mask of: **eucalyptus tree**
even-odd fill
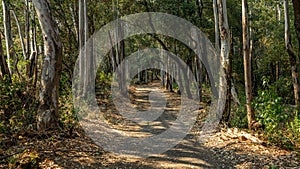
[[[244,67],[244,72],[245,84],[246,102],[247,114],[248,124],[248,128],[251,129],[252,129],[252,125],[254,124],[255,120],[255,116],[254,111],[251,104],[253,99],[252,90],[251,70],[250,48],[249,33],[248,13],[248,0],[242,0],[242,12],[243,40],[243,47]]]
[[[3,16],[3,20],[5,35],[6,46],[7,62],[10,75],[12,75],[14,72],[13,68],[15,67],[14,63],[13,65],[11,64],[14,59],[15,52],[14,51],[14,45],[12,36],[11,21],[10,12],[10,8],[9,4],[7,0],[2,0]]]
[[[0,33],[0,61],[1,73],[2,77],[8,76],[9,77],[10,77],[10,73],[8,67],[8,66],[5,55],[4,54],[3,46],[2,41],[2,37]]]
[[[294,97],[296,106],[299,111],[300,109],[300,100],[299,96],[300,92],[298,75],[297,68],[297,56],[292,47],[291,36],[290,30],[290,26],[289,7],[288,0],[284,0],[284,4],[285,28],[285,45],[287,52],[289,55],[290,64],[292,77],[294,92]],[[300,43],[300,36],[298,35],[300,32],[300,14],[296,12],[300,12],[300,3],[295,1],[293,1],[294,6],[295,24],[296,32]]]
[[[62,45],[57,24],[52,16],[51,9],[47,1],[41,0],[33,0],[33,4],[34,4],[42,32],[44,41],[44,50],[45,48],[44,57],[44,61],[42,70],[41,81],[41,87],[39,97],[39,105],[37,113],[37,126],[38,130],[44,130],[49,128],[53,128],[57,127],[58,123],[59,112],[58,101],[58,94],[62,63]]]
[[[296,0],[292,0],[294,12],[294,24],[296,32],[298,43],[298,58],[300,61],[300,51],[299,53],[300,49],[300,1]]]
[[[220,60],[223,71],[224,69],[225,77],[220,77],[220,87],[226,90],[226,96],[222,96],[227,98],[226,99],[225,107],[221,121],[222,123],[227,124],[229,121],[231,105],[231,73],[230,56],[229,58],[230,52],[230,33],[227,14],[227,9],[226,0],[217,0],[219,19],[218,17],[219,22],[220,38],[221,42],[220,55]]]
[[[213,0],[213,11],[214,15],[215,27],[215,48],[218,50],[220,50],[220,43],[219,28],[219,22],[218,11],[217,0]]]

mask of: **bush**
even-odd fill
[[[263,90],[258,92],[258,95],[254,101],[254,106],[257,120],[264,125],[264,135],[267,140],[272,144],[274,144],[284,148],[291,149],[295,148],[299,143],[298,139],[300,135],[299,129],[300,125],[299,121],[298,116],[294,116],[294,109],[288,106],[283,98],[279,96],[276,91],[274,87],[269,87],[269,89]]]
[[[288,128],[289,137],[291,138],[291,141],[295,147],[299,149],[300,147],[300,117],[298,113],[297,113],[292,122],[289,123]]]
[[[259,91],[258,93],[258,97],[254,100],[254,107],[256,111],[257,120],[262,124],[265,126],[265,130],[268,132],[272,133],[277,132],[278,129],[281,129],[285,127],[287,121],[290,119],[291,115],[291,108],[285,105],[284,100],[280,97],[277,94],[274,90],[270,89],[270,90]]]
[[[234,113],[231,117],[230,121],[230,125],[234,127],[242,128],[246,128],[248,127],[247,118],[247,111],[245,106],[243,105],[241,105],[236,108],[234,108]]]
[[[240,105],[232,106],[231,112],[230,123],[231,126],[241,128],[248,128],[247,112],[246,108],[245,104],[246,106],[245,100],[246,102],[246,98],[244,94],[245,93],[241,94],[239,99],[240,103]]]
[[[30,84],[30,82],[22,81],[14,75],[11,80],[4,78],[0,85],[0,120],[1,122],[0,127],[0,131],[5,133],[21,131],[19,130],[23,129],[27,129],[28,127],[32,127],[35,122],[35,114],[37,106],[37,102],[35,98],[35,90],[34,88],[26,84]]]
[[[68,95],[67,92],[65,95],[61,96],[60,95],[59,101],[61,106],[60,109],[60,116],[59,121],[60,125],[63,129],[68,131],[73,129],[77,124],[78,126],[78,120],[76,110],[74,109],[73,102],[73,98],[71,94],[70,95],[71,91],[72,90],[68,90],[70,91]]]

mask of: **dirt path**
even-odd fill
[[[15,145],[8,148],[6,154],[12,154],[18,152],[23,152],[18,155],[12,156],[20,163],[17,157],[32,156],[32,154],[37,155],[38,166],[42,168],[67,168],[128,169],[191,169],[214,168],[269,168],[273,167],[282,168],[297,168],[300,166],[299,155],[297,152],[291,152],[274,147],[266,147],[260,144],[256,144],[246,138],[232,137],[228,131],[232,131],[235,129],[225,130],[213,134],[206,143],[200,144],[196,142],[195,135],[197,127],[194,127],[188,135],[174,147],[162,154],[153,156],[149,158],[141,158],[129,156],[119,155],[105,151],[98,145],[80,129],[76,130],[71,137],[64,133],[51,133],[42,137],[33,137],[27,140],[21,140]],[[150,91],[162,92],[166,97],[166,106],[162,115],[151,123],[138,123],[127,120],[117,113],[116,108],[113,103],[107,99],[99,99],[100,109],[105,112],[105,117],[108,123],[116,129],[131,137],[147,137],[159,134],[169,128],[172,123],[177,117],[180,106],[180,95],[168,92],[159,88],[159,83],[148,85],[132,86],[130,90],[131,107],[141,110],[146,110],[150,107],[149,97]],[[16,164],[12,165],[0,160],[0,168],[17,168]],[[200,119],[205,117],[205,110],[203,109],[198,111]],[[112,144],[118,145],[118,140],[116,137]],[[199,118],[195,126],[201,126]],[[105,132],[99,135],[105,138]],[[235,133],[242,132],[236,129]],[[33,169],[38,167],[29,167]]]
[[[296,158],[295,152],[291,153],[274,147],[266,147],[251,142],[250,140],[230,137],[224,132],[215,133],[205,144],[198,144],[195,138],[195,134],[198,128],[194,127],[180,143],[168,151],[160,155],[155,155],[150,158],[144,159],[122,157],[125,159],[134,161],[144,165],[142,168],[149,166],[156,168],[176,168],[174,169],[188,168],[266,168],[274,166],[283,167],[295,167],[299,166],[299,159]],[[148,123],[136,123],[127,120],[118,114],[111,113],[107,117],[116,129],[126,132],[126,135],[132,137],[149,137],[160,133],[168,129],[172,123],[178,116],[180,107],[180,95],[162,90],[159,83],[153,83],[150,85],[144,85],[132,86],[130,90],[132,107],[139,110],[146,110],[150,107],[149,96],[150,93],[158,90],[166,96],[166,107],[159,109],[164,109],[164,113],[155,121]],[[200,119],[205,117],[205,110],[203,109],[198,111],[199,115],[195,126],[201,126]],[[115,108],[112,104],[109,108],[116,112]]]
[[[160,93],[164,95],[166,99],[161,102],[166,102],[160,107],[156,107],[155,111],[163,110],[162,114],[155,120],[151,122],[134,122],[122,117],[118,112],[113,104],[114,103],[99,104],[104,106],[102,112],[108,112],[105,117],[111,126],[120,131],[125,135],[131,137],[150,137],[161,133],[169,128],[178,116],[181,103],[181,98],[178,94],[161,89],[159,83],[153,83],[150,85],[135,85],[130,87],[130,96],[131,104],[125,106],[124,109],[130,107],[129,109],[136,109],[145,111],[150,108],[149,94],[153,92]],[[172,168],[176,169],[189,168],[232,168],[233,166],[230,162],[222,161],[220,157],[214,155],[212,151],[206,147],[197,143],[193,133],[191,131],[181,142],[163,154],[157,155],[153,155],[152,157],[145,159],[134,157],[127,157],[110,154],[116,158],[121,158],[127,161],[137,162],[140,166],[142,164],[144,168],[150,167],[151,168]],[[89,121],[82,124],[92,129],[97,128],[97,126],[92,124]],[[106,133],[97,131],[97,133],[91,133],[91,135],[97,134],[102,137],[109,137]],[[115,142],[115,144],[119,144],[118,137],[110,140]],[[199,113],[205,113],[205,111],[199,110]],[[100,138],[93,138],[96,140],[103,139],[99,137]],[[152,105],[155,99],[152,98]],[[155,101],[162,101],[159,99]],[[119,166],[122,168],[126,166]],[[141,166],[137,167],[141,169]],[[134,167],[132,166],[128,168]]]
[[[157,119],[152,122],[148,123],[135,123],[131,121],[128,121],[117,115],[120,119],[117,121],[120,122],[116,125],[114,127],[120,130],[129,131],[126,135],[133,137],[148,137],[153,136],[162,132],[166,130],[171,126],[173,121],[177,118],[179,113],[181,102],[180,95],[172,92],[168,92],[160,88],[160,83],[153,83],[150,85],[143,85],[135,86],[131,87],[131,94],[130,96],[133,108],[140,110],[147,110],[150,106],[149,98],[149,94],[154,91],[163,93],[166,98],[166,105],[159,108],[158,107],[158,111],[162,109],[164,110],[162,114]],[[173,148],[166,152],[160,155],[155,155],[150,158],[146,159],[135,159],[141,162],[155,168],[172,168],[176,169],[187,168],[222,168],[233,167],[230,163],[226,162],[222,162],[220,158],[213,155],[213,151],[211,151],[204,146],[199,145],[196,141],[193,133],[191,131],[182,141]],[[205,111],[200,110],[199,113],[204,113]]]

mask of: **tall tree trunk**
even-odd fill
[[[9,8],[8,3],[6,0],[2,0],[3,14],[3,21],[5,34],[6,46],[7,56],[8,62],[8,68],[11,76],[13,73],[13,69],[11,68],[15,65],[11,65],[11,63],[14,58],[14,53],[13,42],[11,30],[11,21],[10,12]]]
[[[30,12],[31,8],[30,10],[29,0],[25,0],[27,1],[24,3],[26,3],[25,16],[25,31],[26,47],[26,60],[28,60],[30,56],[29,51],[30,45],[29,40],[30,42],[29,38],[30,39],[29,35],[30,27]]]
[[[34,4],[43,35],[45,52],[44,53],[44,62],[42,70],[41,83],[41,88],[39,100],[39,104],[37,118],[37,130],[44,130],[49,128],[53,128],[57,127],[58,123],[58,97],[59,83],[61,74],[62,58],[62,45],[61,40],[59,36],[58,26],[57,25],[52,17],[49,4],[47,1],[41,0],[33,0],[33,4]]]
[[[125,94],[126,90],[125,82],[125,67],[121,64],[125,57],[125,41],[123,40],[124,32],[122,22],[119,21],[118,20],[114,26],[115,27],[114,36],[115,42],[117,42],[120,40],[122,40],[118,43],[116,43],[115,52],[116,55],[115,56],[116,63],[119,68],[119,70],[117,74],[119,89],[122,94]],[[112,9],[114,14],[114,20],[119,19],[119,8],[118,10],[119,5],[119,1],[117,0],[115,1],[113,1],[113,5]],[[143,76],[142,72],[139,76]],[[144,75],[144,83],[146,78]]]
[[[36,16],[34,12],[31,15],[31,25],[28,27],[30,28],[29,33],[29,40],[28,44],[30,45],[30,50],[31,52],[28,59],[29,59],[30,63],[27,68],[28,77],[31,78],[32,78],[35,72],[35,70],[37,67],[37,54],[38,56],[37,50],[36,33],[36,28],[37,26],[35,18]],[[34,9],[29,9],[32,11],[34,11]],[[37,78],[36,76],[35,78]]]
[[[285,45],[287,52],[289,56],[290,63],[292,76],[294,92],[294,97],[296,106],[298,111],[300,111],[300,104],[299,91],[300,93],[297,68],[297,57],[294,51],[293,50],[291,41],[290,24],[289,11],[289,7],[288,0],[284,0],[284,7],[285,27]],[[297,1],[295,1],[293,0],[295,17],[295,26],[298,40],[299,40],[300,43],[300,16],[299,11],[300,13],[300,3]]]
[[[219,16],[218,11],[217,0],[213,0],[213,9],[215,25],[215,46],[216,50],[220,50],[220,44],[219,29],[219,19],[218,14]]]
[[[254,124],[255,120],[255,116],[254,111],[251,105],[253,97],[252,94],[252,89],[251,72],[251,68],[250,49],[249,38],[248,31],[249,33],[248,26],[248,1],[246,0],[242,0],[242,16],[243,36],[243,47],[244,67],[244,72],[245,84],[246,100],[247,114],[248,124],[248,128],[251,129],[252,129],[252,125]]]
[[[5,55],[4,54],[2,42],[2,37],[0,33],[0,59],[1,59],[0,61],[1,73],[3,77],[6,75],[7,75],[10,80],[10,75],[7,62],[6,61]]]
[[[170,61],[169,57],[171,56],[167,56],[166,65],[166,71],[167,69],[166,74],[166,76],[165,74],[166,78],[165,82],[166,80],[166,85],[165,89],[169,91],[170,91],[170,86],[171,88],[170,81],[170,74],[168,73],[167,72],[169,72],[170,68],[170,63],[169,59]]]
[[[196,55],[193,61],[194,61],[194,66],[192,67],[196,68],[194,70],[197,83],[198,87],[198,93],[199,101],[202,101],[202,75],[203,77],[202,64],[201,59]],[[207,56],[207,53],[206,48],[201,48],[200,45],[202,43],[206,43],[204,42],[200,42],[198,43],[194,43],[190,44],[194,47],[191,48],[194,50],[199,50],[199,48],[201,52],[201,56]],[[197,41],[202,40],[197,35],[193,29],[191,29],[191,37],[193,42],[199,42]],[[191,56],[191,53],[190,54]]]
[[[221,51],[220,55],[221,59],[221,64],[223,69],[225,73],[225,78],[223,81],[223,78],[220,79],[220,86],[226,87],[226,100],[225,107],[221,121],[221,123],[226,124],[228,124],[230,115],[231,101],[231,69],[229,53],[230,53],[230,32],[228,24],[227,9],[226,4],[226,0],[217,0],[219,16],[219,25],[221,44]],[[226,86],[223,85],[227,84],[226,85]],[[226,84],[224,81],[225,80]]]
[[[114,46],[112,37],[110,32],[108,32],[108,34],[110,42],[110,48],[111,46],[110,51],[110,55],[111,63],[110,61],[112,68],[111,72],[112,71],[113,73],[116,69],[117,64],[116,66],[115,53]]]
[[[78,23],[79,29],[78,28],[79,33],[78,34],[79,38],[78,36],[79,42],[79,48],[82,49],[85,43],[85,20],[84,16],[85,18],[84,12],[85,14],[84,8],[85,10],[84,6],[85,6],[84,2],[85,2],[84,0],[80,0],[78,1],[79,3],[79,11],[78,15],[79,13],[78,19],[79,17],[79,25]]]
[[[162,88],[163,87],[165,86],[165,72],[163,71],[165,66],[165,63],[161,63],[160,65],[161,65],[160,75]],[[161,56],[159,57],[162,57],[163,53],[164,54],[162,50],[161,50],[160,54]]]
[[[24,41],[21,29],[18,18],[13,10],[11,10],[12,13],[15,19],[19,34],[20,41],[22,49],[24,60],[26,59],[26,53],[25,48]]]
[[[196,76],[198,88],[198,94],[199,100],[201,103],[202,99],[202,73],[203,75],[202,69],[202,65],[201,61],[198,57],[197,55],[195,58],[195,66]]]
[[[85,95],[88,89],[89,89],[90,79],[91,78],[90,73],[90,69],[91,67],[90,62],[92,54],[92,45],[88,44],[90,45],[88,46],[85,46],[85,50],[84,58],[85,58],[83,62],[84,62],[84,93]],[[89,33],[88,18],[88,14],[87,10],[88,10],[87,4],[87,0],[83,0],[84,14],[84,41],[85,45],[86,45],[89,37]]]
[[[122,62],[125,58],[125,41],[123,40],[121,40],[119,44],[117,45],[118,49],[118,55],[119,61],[118,65],[120,66],[121,72],[119,72],[119,86],[122,94],[126,94],[125,76],[126,70],[124,64],[121,64]],[[118,32],[117,30],[118,36],[117,36],[119,39],[123,39],[124,36],[124,32],[123,28],[124,28],[121,22],[118,22]],[[147,79],[147,71],[145,71],[145,82]]]
[[[79,25],[78,31],[79,31],[78,35],[79,51],[80,49],[79,60],[79,78],[82,79],[79,83],[80,87],[78,88],[82,89],[84,86],[85,67],[85,50],[87,50],[83,48],[85,44],[86,41],[85,36],[85,18],[84,12],[85,14],[84,7],[84,0],[80,0],[78,1],[79,5],[79,14],[78,18],[79,22],[78,27]],[[80,91],[80,94],[83,94],[84,91]]]
[[[279,63],[281,61],[276,61],[275,64],[275,81],[277,82],[279,79],[280,66]],[[281,11],[280,4],[277,4],[276,9],[277,7],[276,17],[277,15],[278,24],[281,24]],[[250,20],[250,36],[251,40],[250,42],[250,46],[252,46],[252,39],[253,39],[252,35],[252,31],[251,27],[252,23]],[[279,90],[279,86],[280,87],[278,83],[276,83],[276,92],[280,91]],[[251,16],[251,8],[250,10],[250,18]]]
[[[201,0],[196,0],[196,2],[198,10],[198,14],[200,19],[202,18],[203,10],[203,6],[204,8],[203,3],[203,1]]]
[[[298,0],[292,0],[294,12],[294,24],[296,32],[298,43],[298,58],[300,61],[300,51],[299,53],[300,49],[300,1]]]

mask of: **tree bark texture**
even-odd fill
[[[44,44],[44,62],[42,70],[41,83],[41,88],[39,98],[39,105],[37,117],[37,130],[43,130],[57,127],[58,123],[58,95],[59,83],[61,74],[62,58],[62,44],[59,35],[58,27],[51,15],[50,7],[47,1],[41,0],[33,0],[37,15],[41,28],[43,36]]]

